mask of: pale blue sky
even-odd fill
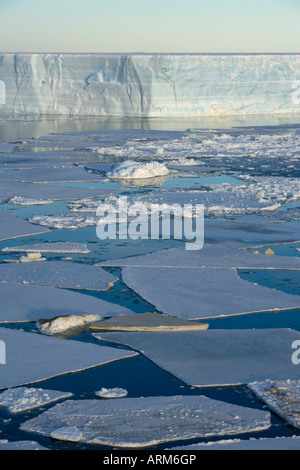
[[[211,52],[300,52],[300,0],[171,0],[50,0],[0,0],[0,51],[5,52],[171,52],[189,52],[194,53]]]

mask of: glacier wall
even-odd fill
[[[23,54],[1,53],[0,58],[0,115],[9,114],[49,114],[142,117],[186,117],[300,113],[300,54],[205,55],[163,54]]]

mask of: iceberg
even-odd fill
[[[1,53],[0,58],[0,81],[5,85],[5,103],[0,103],[0,113],[87,115],[157,117],[214,116],[299,113],[299,107],[295,87],[300,75],[300,56],[296,54],[122,54],[44,53]]]

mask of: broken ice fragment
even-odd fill
[[[115,398],[121,398],[126,397],[128,393],[126,389],[115,387],[117,388],[113,388],[109,389],[103,387],[101,390],[95,392],[95,395],[102,398],[110,398],[108,399]]]
[[[17,413],[26,411],[32,409],[63,399],[70,398],[73,393],[61,392],[53,390],[47,390],[40,388],[35,388],[17,387],[19,388],[8,389],[0,393],[0,405],[6,407],[10,413]]]

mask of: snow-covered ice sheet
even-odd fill
[[[111,287],[107,284],[113,284],[119,279],[107,272],[102,268],[91,265],[79,263],[67,263],[64,261],[49,261],[45,263],[28,263],[4,264],[0,265],[0,282],[31,284],[40,285],[63,288],[100,291],[108,290]]]
[[[55,402],[59,400],[70,398],[72,395],[72,393],[56,391],[57,390],[48,390],[40,388],[26,387],[18,387],[16,388],[8,389],[0,393],[0,406],[6,407],[10,413],[18,413],[23,412],[49,404]]]
[[[295,428],[300,428],[300,380],[288,380],[274,381],[269,380],[262,382],[256,382],[248,384],[248,386],[255,394],[259,398],[273,411]]]
[[[160,312],[186,319],[203,319],[253,313],[265,311],[272,311],[300,308],[300,296],[285,293],[278,290],[260,286],[242,279],[234,269],[222,268],[206,268],[150,267],[145,267],[126,267],[122,269],[122,278],[126,285],[155,307]]]
[[[196,322],[183,320],[178,318],[156,313],[149,312],[145,313],[142,313],[126,315],[122,315],[95,323],[90,325],[90,329],[94,331],[150,331],[179,330],[203,330],[207,329],[209,325],[205,323]]]
[[[101,340],[124,344],[142,353],[161,368],[166,370],[188,384],[199,387],[212,386],[246,384],[255,381],[270,379],[274,380],[285,379],[295,379],[299,377],[298,367],[291,362],[291,346],[294,341],[300,339],[300,332],[288,329],[272,329],[234,330],[214,330],[182,332],[130,332],[94,333],[93,336]]]
[[[18,238],[31,235],[35,235],[49,232],[50,230],[42,227],[38,227],[24,220],[17,217],[10,211],[4,210],[0,210],[0,241],[11,239]]]
[[[255,450],[253,451],[262,450],[270,450],[274,451],[279,450],[300,450],[300,436],[293,436],[291,437],[283,437],[252,439],[242,439],[223,440],[216,442],[200,443],[187,446],[183,446],[173,447],[166,450],[177,451],[191,451],[214,450],[212,451],[221,450]]]
[[[0,296],[1,300],[0,311],[0,323],[25,322],[37,321],[41,319],[51,319],[59,316],[76,315],[101,315],[101,317],[111,317],[116,315],[133,313],[128,308],[88,295],[82,294],[68,290],[44,286],[7,283],[0,283]]]
[[[122,359],[128,358],[138,354],[131,351],[127,351],[108,347],[100,347],[96,345],[73,340],[69,340],[57,338],[5,328],[0,328],[0,340],[5,342],[7,360],[5,366],[1,366],[0,385],[0,389],[4,389],[39,382],[49,378],[98,366]]]
[[[87,254],[91,252],[88,250],[87,245],[83,243],[71,242],[47,242],[47,243],[27,245],[16,246],[10,247],[6,247],[1,250],[2,252],[11,253],[43,253],[74,254]]]
[[[66,401],[53,407],[37,417],[27,421],[20,426],[21,430],[49,436],[56,439],[127,448],[140,448],[166,442],[203,437],[229,435],[267,429],[270,425],[270,416],[268,412],[234,405],[200,396],[168,396],[166,397],[129,398],[117,400],[96,400]]]

